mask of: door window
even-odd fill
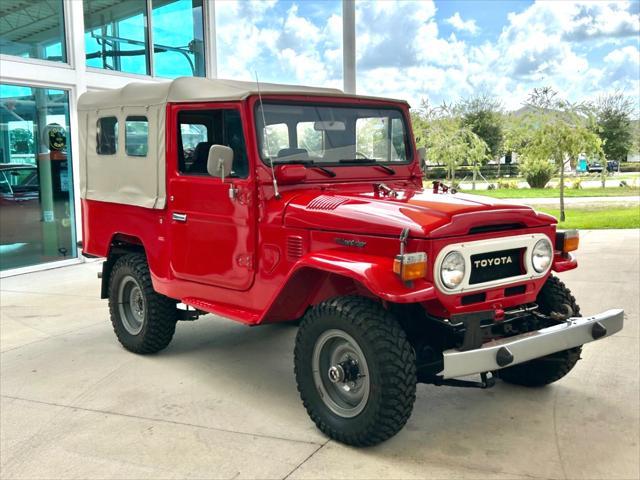
[[[240,178],[246,178],[248,174],[248,160],[240,113],[234,109],[222,109],[218,110],[207,110],[183,111],[178,114],[179,133],[178,150],[178,171],[183,174],[192,175],[208,175],[207,168],[208,154],[211,146],[215,144],[224,145],[232,148],[234,155],[231,177]]]

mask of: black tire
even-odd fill
[[[562,351],[524,363],[503,369],[497,372],[498,377],[509,383],[531,387],[541,387],[559,380],[572,370],[580,358],[581,347],[578,347]],[[569,289],[556,277],[550,275],[539,294],[537,300],[540,311],[545,314],[554,312],[565,313],[565,305],[570,307],[572,311],[572,316],[580,316],[580,309]]]
[[[302,401],[309,415],[319,429],[331,438],[349,445],[360,446],[371,446],[387,440],[403,428],[411,414],[416,394],[416,367],[415,354],[403,330],[395,318],[378,303],[368,298],[351,296],[335,298],[324,302],[309,310],[304,317],[296,338],[294,357],[296,380]],[[330,332],[341,332],[356,342],[364,358],[369,378],[367,398],[361,404],[359,413],[347,418],[332,411],[321,395],[318,382],[323,382],[330,377],[318,367],[315,379],[313,366],[316,344]],[[325,380],[319,375],[327,375]]]
[[[155,353],[167,347],[171,341],[175,331],[177,316],[176,301],[154,291],[147,262],[145,256],[141,254],[127,254],[117,260],[110,275],[109,292],[109,307],[111,320],[115,334],[123,347],[132,352],[140,354]],[[137,315],[132,313],[134,308],[130,302],[120,302],[121,289],[135,290],[136,299],[141,308]],[[130,324],[134,321],[138,321],[139,332]]]

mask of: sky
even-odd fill
[[[416,108],[425,99],[435,106],[480,94],[496,96],[507,110],[519,109],[533,88],[552,85],[565,98],[573,101],[592,100],[605,93],[621,91],[632,97],[637,106],[640,100],[640,0],[591,1],[579,2],[564,0],[527,1],[475,0],[366,1],[358,0],[356,6],[357,93],[406,99]],[[218,77],[254,80],[256,71],[261,80],[342,88],[342,4],[340,0],[232,0],[216,2]]]

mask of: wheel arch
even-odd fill
[[[332,297],[347,295],[358,295],[395,303],[415,303],[435,298],[435,290],[432,284],[424,280],[417,280],[409,287],[402,282],[393,271],[392,259],[373,256],[354,255],[347,252],[318,252],[303,257],[295,266],[263,316],[262,323],[294,320],[301,317],[308,308]]]
[[[115,233],[110,239],[106,260],[103,264],[102,268],[101,283],[101,299],[106,299],[109,295],[109,285],[113,268],[118,259],[123,256],[128,254],[135,253],[141,254],[146,256],[146,251],[142,240],[136,236],[123,233]]]

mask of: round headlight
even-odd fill
[[[461,253],[457,251],[454,251],[447,254],[442,262],[440,275],[442,282],[447,288],[452,289],[460,285],[464,279],[465,271],[465,263],[464,258]]]
[[[541,273],[547,270],[551,263],[553,254],[552,249],[550,242],[546,239],[542,239],[537,242],[534,247],[532,253],[532,263],[533,267],[537,273]]]

